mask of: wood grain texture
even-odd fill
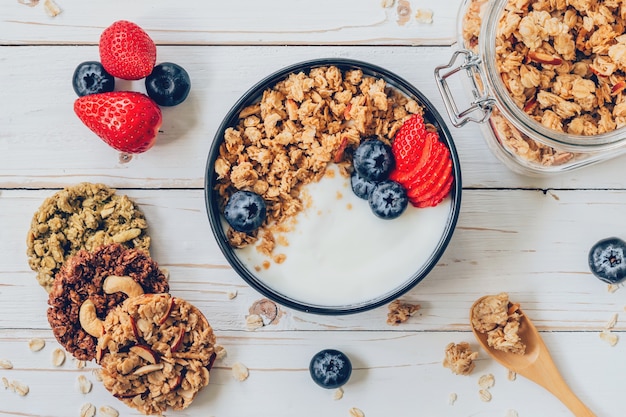
[[[12,45],[37,44],[97,44],[100,34],[112,21],[122,19],[134,21],[150,32],[156,44],[197,45],[256,45],[260,44],[303,45],[347,44],[355,45],[450,45],[456,41],[455,23],[460,0],[426,4],[415,0],[403,2],[409,5],[406,24],[399,21],[398,6],[383,8],[381,0],[319,0],[314,3],[288,0],[275,0],[270,3],[261,1],[210,1],[194,0],[182,4],[178,2],[138,0],[129,3],[121,0],[84,2],[79,0],[60,0],[56,2],[64,11],[55,18],[48,17],[40,5],[31,9],[12,0],[0,3],[0,20],[3,30],[0,34],[0,43]],[[433,23],[422,23],[414,17],[419,9],[432,11]],[[170,22],[178,22],[174,28]]]
[[[81,404],[111,405],[123,416],[139,415],[108,394],[93,374],[95,363],[80,371],[70,356],[62,367],[52,367],[51,354],[58,346],[46,320],[47,296],[27,264],[25,239],[32,216],[46,197],[63,187],[83,181],[102,182],[132,197],[144,211],[150,224],[153,258],[170,272],[171,293],[195,304],[208,318],[229,355],[212,370],[210,384],[187,411],[166,413],[170,416],[237,417],[268,416],[348,416],[350,407],[360,408],[366,416],[417,415],[436,417],[504,417],[509,409],[521,416],[571,416],[568,410],[546,391],[521,377],[509,382],[506,370],[487,357],[474,340],[467,319],[472,301],[486,294],[507,291],[537,325],[567,384],[600,417],[624,417],[622,375],[626,374],[625,341],[610,346],[598,336],[612,316],[619,315],[613,333],[625,338],[626,290],[621,286],[614,292],[592,276],[585,261],[591,244],[610,235],[625,237],[626,187],[624,157],[577,171],[549,178],[528,178],[512,173],[490,153],[478,125],[450,128],[462,163],[462,207],[456,231],[437,267],[402,299],[422,305],[418,313],[401,326],[386,325],[387,306],[360,314],[337,317],[311,315],[279,306],[279,318],[252,332],[244,323],[253,303],[263,298],[235,274],[215,242],[206,214],[203,191],[206,158],[220,122],[237,99],[262,78],[287,65],[306,60],[331,57],[363,60],[390,70],[420,89],[448,121],[433,75],[434,67],[448,62],[455,48],[458,0],[431,3],[414,0],[396,0],[391,8],[383,8],[381,0],[322,0],[311,2],[287,0],[223,2],[185,1],[55,0],[63,12],[53,19],[43,11],[43,0],[33,8],[11,0],[0,3],[0,359],[11,360],[14,369],[0,369],[0,377],[28,384],[31,392],[23,398],[0,384],[0,415],[55,417],[79,415]],[[185,67],[192,77],[192,92],[185,104],[164,110],[164,123],[156,147],[127,161],[95,137],[73,114],[72,72],[79,62],[98,59],[97,42],[102,29],[120,18],[139,22],[158,43],[158,61],[173,61]],[[333,392],[319,388],[310,379],[307,368],[313,353],[328,347],[340,348],[351,357],[355,370],[341,400],[332,400]],[[441,365],[447,343],[468,341],[480,354],[474,373],[467,377],[456,376]],[[490,403],[479,400],[478,378],[489,372],[497,378]],[[249,379],[239,383],[230,376],[233,363],[241,362],[251,370]],[[79,374],[95,383],[91,394],[81,394],[76,386]],[[28,350],[28,341],[36,336],[47,340],[45,349],[35,353]],[[433,23],[419,23],[414,17],[419,9],[433,10]],[[398,23],[398,4],[412,8],[406,25]],[[145,90],[141,82],[118,82],[118,89]],[[451,392],[459,397],[453,405],[448,402]]]

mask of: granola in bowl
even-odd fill
[[[263,80],[245,94],[233,107],[219,128],[208,159],[205,181],[205,196],[211,226],[222,251],[236,271],[251,285],[273,301],[306,311],[332,314],[358,311],[388,302],[409,289],[428,273],[444,250],[455,224],[460,204],[460,166],[450,134],[438,113],[422,93],[396,75],[367,63],[344,59],[321,59],[286,67]],[[450,166],[454,171],[454,189],[439,207],[429,207],[418,214],[413,206],[398,219],[377,223],[364,201],[354,196],[350,186],[354,155],[360,144],[374,138],[389,147],[403,124],[414,117],[423,118],[425,131],[438,137],[451,156]],[[403,269],[386,288],[373,286],[365,279],[356,291],[350,290],[344,280],[359,275],[364,262],[352,262],[349,256],[359,253],[363,259],[374,260],[384,249],[399,254],[410,251],[408,263],[403,255]],[[255,212],[266,214],[263,223],[253,231],[239,230],[225,218],[233,197],[256,206]],[[372,253],[344,250],[356,244],[360,248],[372,246],[370,241],[391,244]],[[377,230],[385,239],[361,237],[356,228],[360,223],[363,230]],[[327,285],[333,285],[335,299],[314,300]],[[419,229],[427,244],[414,246],[413,229]],[[253,198],[241,193],[253,193],[262,197],[263,205]],[[361,223],[363,206],[369,214]],[[353,293],[341,299],[341,291]],[[346,271],[341,278],[336,277],[339,271]],[[343,265],[334,262],[342,257]]]

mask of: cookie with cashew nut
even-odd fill
[[[108,243],[119,243],[128,248],[138,248],[148,252],[150,247],[150,238],[147,233],[148,224],[143,213],[130,198],[125,195],[117,194],[115,190],[104,185],[84,182],[66,188],[45,199],[33,216],[27,236],[27,253],[29,266],[36,272],[38,283],[50,293],[55,276],[65,261],[80,250],[85,249],[90,251]]]
[[[149,415],[162,415],[167,409],[180,410],[187,408],[201,389],[209,383],[210,369],[216,357],[215,346],[216,338],[212,328],[200,310],[185,300],[166,294],[146,294],[128,299],[109,313],[104,322],[104,334],[98,341],[96,360],[101,366],[102,381],[106,389],[127,405]]]
[[[108,313],[128,298],[145,293],[165,293],[169,291],[169,285],[165,275],[145,251],[137,249],[128,249],[120,244],[109,244],[90,252],[83,250],[67,260],[57,274],[48,299],[49,307],[47,313],[48,321],[57,340],[69,353],[79,360],[92,360],[96,353],[97,338],[102,335],[103,322]]]

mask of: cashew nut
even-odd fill
[[[102,336],[103,332],[103,322],[97,317],[96,310],[94,303],[88,298],[81,306],[79,312],[79,322],[82,328],[89,334],[94,337],[98,338]]]
[[[110,294],[117,292],[122,292],[129,297],[133,297],[138,296],[144,294],[143,287],[129,276],[119,276],[111,275],[106,278],[103,283],[103,289],[105,293]]]

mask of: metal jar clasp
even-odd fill
[[[448,114],[454,127],[460,127],[464,125],[468,122],[484,123],[489,117],[496,101],[485,92],[485,87],[486,83],[482,72],[480,68],[481,60],[479,56],[468,50],[462,49],[455,52],[448,64],[436,67],[434,71],[436,80]],[[466,74],[469,81],[473,98],[466,109],[459,110],[452,93],[448,82],[448,78],[459,72]],[[463,62],[457,65],[460,56]]]

